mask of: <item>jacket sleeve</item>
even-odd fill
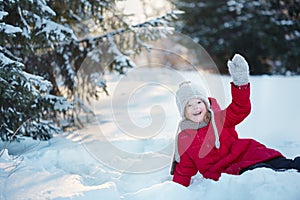
[[[238,124],[244,120],[249,114],[251,110],[250,93],[250,82],[246,85],[240,86],[236,86],[232,83],[231,82],[231,87],[232,101],[228,107],[225,110],[224,115],[225,113],[225,118],[224,127],[228,127],[237,125]]]
[[[196,175],[197,171],[198,171],[194,163],[187,153],[184,153],[184,154],[180,156],[180,162],[176,164],[175,170],[174,172],[173,181],[187,187],[188,186],[190,185],[191,177],[195,175]]]

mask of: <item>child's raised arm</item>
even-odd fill
[[[238,124],[246,118],[250,112],[251,108],[250,95],[249,72],[249,66],[247,62],[244,57],[238,54],[235,54],[232,60],[227,62],[228,69],[231,76],[233,80],[232,89],[231,87],[232,100],[231,104],[226,108],[226,113],[225,122],[224,126],[234,126]]]

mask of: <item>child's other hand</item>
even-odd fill
[[[249,81],[249,66],[247,62],[244,57],[239,54],[235,54],[232,60],[228,60],[227,64],[229,72],[233,79],[234,84],[238,86],[244,85],[248,83]]]

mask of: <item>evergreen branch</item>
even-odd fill
[[[129,26],[125,28],[121,28],[117,30],[92,38],[93,41],[100,41],[104,39],[104,38],[108,38],[137,28],[145,28],[150,26],[151,27],[158,27],[158,26],[163,24],[162,21],[166,21],[169,22],[171,18],[172,19],[177,19],[177,14],[182,14],[182,12],[177,10],[169,12],[162,16],[157,18],[148,20],[142,23],[134,24],[136,25]],[[88,38],[83,38],[85,39],[79,40],[78,39],[77,43],[83,43],[88,42],[92,39]]]
[[[8,146],[9,142],[10,142],[14,139],[11,139],[18,134],[17,133],[25,123],[26,123],[30,120],[32,119],[30,118],[28,119],[19,126],[16,130],[16,132],[15,130],[12,136],[10,136],[10,138],[6,143],[0,153],[0,157],[3,155],[4,151]]]

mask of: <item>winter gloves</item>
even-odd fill
[[[232,60],[228,60],[227,64],[229,72],[233,80],[233,83],[237,86],[241,86],[247,84],[249,81],[249,67],[247,62],[244,57],[239,54],[235,54]]]

